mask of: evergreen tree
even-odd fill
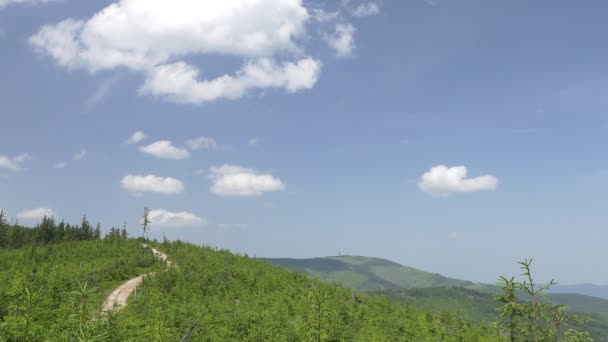
[[[55,227],[54,218],[45,216],[42,221],[42,222],[39,227],[40,231],[40,240],[41,240],[43,244],[48,244],[54,241],[54,233]]]
[[[89,222],[86,218],[86,215],[83,217],[80,229],[80,239],[83,240],[88,240],[93,235],[92,228]]]
[[[4,210],[0,210],[0,248],[6,248],[8,244],[7,237],[7,229],[6,224],[7,226],[7,221],[5,215]]]
[[[93,234],[93,239],[101,239],[101,227],[99,223],[96,226],[96,227]]]
[[[0,226],[4,227],[7,223],[6,215],[3,209],[0,209]]]

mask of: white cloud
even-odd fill
[[[59,65],[69,69],[83,69],[93,72],[124,67],[132,71],[144,73],[145,81],[139,92],[159,96],[174,102],[200,103],[220,99],[238,99],[252,89],[281,88],[291,93],[312,88],[319,77],[322,62],[306,56],[304,49],[299,43],[307,38],[306,26],[311,16],[300,0],[261,0],[251,1],[233,0],[211,1],[175,0],[170,2],[159,0],[120,0],[105,8],[87,20],[68,19],[58,23],[44,26],[29,39],[29,43],[40,52],[47,54]],[[227,74],[213,79],[199,79],[200,71],[196,66],[186,63],[184,58],[196,55],[225,55],[236,56],[244,61],[243,66],[231,75]]]
[[[45,217],[52,217],[56,216],[56,215],[55,211],[47,207],[41,207],[36,209],[26,210],[20,211],[17,215],[18,220],[19,219],[32,220],[41,219]]]
[[[186,143],[186,144],[190,149],[195,150],[205,149],[206,150],[214,150],[222,148],[222,147],[218,145],[215,139],[208,137],[200,137],[193,139],[189,139]]]
[[[0,9],[11,4],[38,4],[52,2],[57,0],[0,0]]]
[[[324,36],[328,44],[335,52],[338,58],[343,58],[351,56],[355,47],[354,37],[353,37],[356,30],[354,26],[350,24],[336,24],[334,33]]]
[[[212,80],[199,80],[199,70],[195,67],[184,62],[179,62],[157,66],[151,69],[144,83],[140,89],[141,93],[154,95],[162,97],[172,102],[183,103],[202,103],[222,99],[237,99],[243,97],[250,89],[259,88],[284,88],[287,92],[292,93],[306,89],[311,89],[315,84],[319,76],[321,68],[321,62],[308,57],[294,62],[286,62],[280,65],[269,59],[259,59],[253,62],[249,62],[233,76],[225,75]]]
[[[376,3],[372,2],[367,2],[369,3],[362,3],[357,6],[353,11],[353,15],[359,17],[363,17],[375,15],[379,14],[380,10],[380,6]]]
[[[257,138],[253,138],[248,141],[248,145],[252,146],[256,146],[259,142],[259,138],[255,137]]]
[[[22,154],[18,156],[13,158],[12,158],[5,156],[0,155],[0,168],[2,168],[7,169],[13,171],[20,171],[22,168],[22,164],[27,161],[31,160],[31,156],[28,154]]]
[[[281,180],[269,174],[260,174],[253,170],[239,166],[228,165],[224,165],[220,167],[211,167],[209,176],[213,183],[210,189],[211,193],[222,196],[232,196],[236,197],[253,196],[259,196],[268,192],[284,191],[285,187]]]
[[[158,158],[163,159],[170,159],[179,160],[186,159],[190,157],[190,153],[186,149],[173,146],[170,141],[162,140],[163,141],[158,141],[146,146],[142,146],[138,149],[144,153],[149,154]]]
[[[337,19],[340,15],[340,11],[328,12],[322,9],[314,9],[312,10],[311,10],[313,18],[319,22],[323,23],[331,21]]]
[[[473,178],[467,178],[467,169],[463,166],[448,167],[443,165],[439,165],[432,168],[422,176],[418,184],[421,190],[436,196],[447,197],[450,193],[461,192],[469,192],[495,190],[499,181],[495,176],[484,175]]]
[[[68,165],[64,162],[58,162],[53,165],[53,168],[58,169],[63,169]]]
[[[73,155],[73,159],[79,161],[84,159],[87,155],[87,150],[84,148],[81,149],[81,150]]]
[[[137,131],[133,133],[133,135],[124,143],[129,144],[136,144],[144,140],[146,137],[145,133],[141,131]]]
[[[206,220],[192,213],[186,212],[172,212],[162,209],[158,209],[156,210],[151,210],[149,213],[149,219],[150,219],[152,228],[156,227],[161,228],[175,228],[190,227],[201,226],[207,224]]]
[[[184,188],[183,184],[180,180],[169,177],[162,177],[151,175],[142,176],[140,175],[129,175],[124,177],[121,181],[123,188],[134,194],[140,194],[146,192],[153,192],[163,194],[177,194],[182,193]]]

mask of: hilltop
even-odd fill
[[[381,290],[421,288],[451,286],[456,286],[487,291],[492,290],[488,285],[450,278],[436,273],[427,272],[411,267],[402,265],[385,259],[360,256],[332,256],[323,258],[301,259],[273,258],[262,259],[272,264],[296,271],[300,271],[324,281],[337,283],[364,292]]]

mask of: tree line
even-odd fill
[[[45,216],[40,223],[33,227],[27,227],[19,225],[17,221],[10,225],[4,211],[0,209],[0,248],[19,248],[31,246],[44,245],[65,242],[77,241],[98,240],[102,239],[102,231],[100,223],[94,226],[84,216],[80,224],[74,225],[67,223],[63,220],[57,223],[54,218]],[[114,239],[121,238],[126,239],[128,234],[125,226],[121,229],[112,227],[109,232],[105,235],[104,239]]]

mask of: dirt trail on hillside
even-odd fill
[[[111,311],[115,312],[119,311],[127,305],[127,301],[130,295],[135,291],[137,286],[139,286],[145,277],[154,273],[150,273],[133,278],[127,281],[114,290],[112,292],[103,303],[102,312],[107,312]],[[155,257],[167,263],[167,266],[171,267],[172,266],[171,262],[166,259],[168,259],[167,255],[151,247],[151,249]],[[148,248],[148,245],[143,245],[143,247]]]

